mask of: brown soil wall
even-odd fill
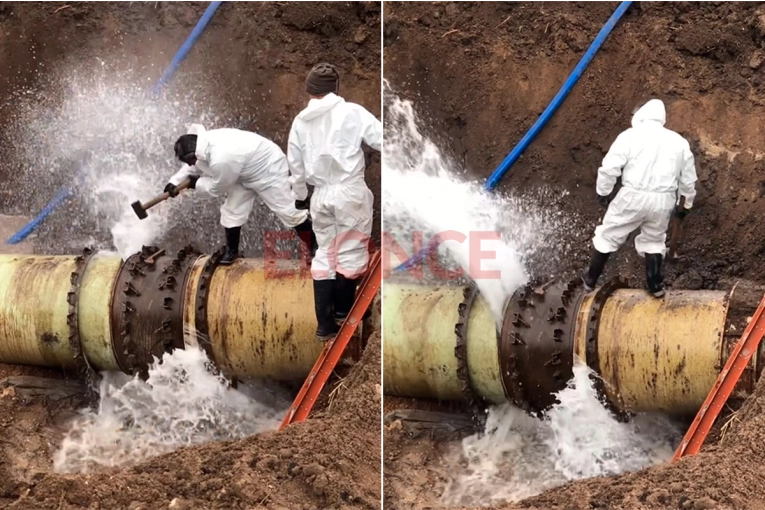
[[[688,138],[697,159],[699,200],[687,220],[680,251],[688,260],[667,269],[667,281],[688,288],[716,288],[721,277],[764,278],[765,270],[760,262],[765,249],[758,218],[765,213],[765,160],[765,129],[761,120],[765,103],[764,53],[765,7],[759,2],[636,2],[615,28],[559,110],[502,181],[500,191],[543,186],[570,191],[565,208],[583,219],[580,231],[561,234],[561,243],[573,240],[581,249],[570,265],[584,265],[591,248],[592,231],[604,212],[596,203],[594,188],[598,166],[617,134],[628,127],[632,108],[651,97],[662,98],[668,109],[667,126]],[[416,106],[455,158],[475,176],[484,179],[493,172],[553,98],[618,3],[602,2],[390,2],[385,5],[384,52],[385,77],[405,97],[416,98]],[[642,277],[642,263],[629,242],[609,269]]]
[[[285,151],[291,122],[308,101],[303,88],[305,75],[316,62],[329,61],[337,65],[341,73],[342,94],[347,100],[361,104],[379,118],[381,114],[380,81],[380,31],[381,7],[379,2],[226,2],[221,6],[167,86],[167,90],[198,87],[208,92],[207,97],[219,107],[222,117],[240,119],[235,127],[254,130],[278,143]],[[30,183],[12,147],[3,137],[3,127],[16,113],[14,95],[20,88],[49,91],[57,85],[48,81],[47,70],[63,60],[97,64],[99,58],[122,68],[128,67],[149,84],[155,84],[198,21],[208,4],[200,2],[75,2],[68,4],[33,2],[2,2],[0,9],[0,142],[0,200],[0,213],[34,216],[53,198],[59,186],[68,184],[66,175]],[[108,244],[111,233],[97,231],[92,219],[80,217],[77,196],[53,213],[39,230],[38,250],[50,253],[69,252],[92,239]],[[188,228],[177,228],[159,243],[174,250],[190,242],[205,250],[217,249],[224,241],[217,206],[205,208]],[[376,197],[374,237],[379,244],[379,208],[380,175],[379,154],[369,151],[366,181]],[[244,229],[243,246],[248,256],[262,255],[263,242],[252,225]],[[254,222],[265,207],[259,204],[249,221]],[[175,169],[168,168],[168,178]]]

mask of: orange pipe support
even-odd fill
[[[695,455],[700,449],[710,430],[751,359],[756,352],[765,332],[765,298],[764,296],[755,313],[735,347],[707,397],[673,457],[673,462],[682,457]]]
[[[372,257],[370,264],[370,270],[362,282],[359,292],[348,316],[342,325],[336,337],[328,341],[292,405],[286,414],[280,428],[282,429],[293,423],[305,421],[334,369],[362,320],[363,316],[371,304],[381,285],[382,276],[381,257],[379,250]]]

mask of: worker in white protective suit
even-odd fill
[[[290,180],[294,197],[298,206],[305,205],[308,197],[307,184],[315,187],[309,205],[318,249],[310,265],[314,283],[315,310],[318,324],[317,338],[323,342],[331,338],[340,330],[338,324],[345,320],[354,302],[357,285],[367,269],[368,259],[368,243],[373,221],[373,195],[364,180],[365,162],[362,141],[375,150],[380,151],[382,142],[382,123],[368,111],[359,105],[347,102],[339,94],[339,74],[333,65],[317,64],[306,77],[306,91],[310,97],[308,105],[294,120],[289,137],[287,155],[292,176]]]
[[[600,204],[608,207],[602,223],[596,228],[593,243],[595,250],[588,270],[582,277],[586,288],[591,291],[596,285],[610,254],[618,250],[632,231],[640,227],[640,233],[635,239],[635,247],[639,255],[645,258],[648,291],[658,299],[665,295],[661,268],[666,249],[666,232],[672,214],[683,219],[692,207],[696,193],[695,184],[697,179],[694,158],[687,140],[677,133],[664,127],[666,116],[664,102],[653,98],[635,112],[632,119],[632,127],[621,133],[610,148],[598,171],[596,190]],[[608,199],[621,175],[622,187],[610,203]],[[684,207],[679,207],[680,197],[685,197]]]
[[[189,133],[180,137],[175,144],[175,154],[184,165],[179,172],[172,176],[164,191],[173,196],[179,194],[175,187],[189,177],[191,181],[190,188],[214,197],[227,196],[222,206],[220,223],[226,230],[226,249],[219,264],[230,265],[238,257],[241,227],[247,220],[253,208],[255,197],[259,196],[284,225],[295,229],[303,242],[316,248],[308,211],[297,209],[291,194],[289,182],[289,169],[284,152],[273,142],[255,133],[229,128],[206,130],[203,126],[196,124],[189,129]]]

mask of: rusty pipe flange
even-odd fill
[[[629,421],[630,413],[623,411],[608,397],[603,380],[600,375],[600,364],[598,346],[599,323],[603,308],[607,300],[616,290],[629,287],[628,282],[621,277],[616,277],[596,290],[588,313],[586,331],[586,346],[585,353],[587,366],[595,373],[589,376],[596,391],[599,401],[620,421]]]
[[[204,350],[212,364],[217,366],[212,345],[209,339],[209,327],[207,319],[207,307],[209,292],[209,287],[215,270],[218,266],[222,257],[225,252],[225,248],[220,248],[217,252],[213,253],[207,260],[202,268],[198,282],[195,303],[195,325],[197,341],[198,345]]]
[[[564,389],[573,375],[573,332],[576,320],[576,306],[584,290],[580,279],[565,282],[552,280],[542,285],[528,285],[513,296],[506,307],[501,332],[498,339],[498,352],[503,386],[507,397],[517,406],[529,413],[539,416],[557,402],[556,393]]]
[[[185,248],[175,257],[167,256],[164,249],[145,245],[140,252],[128,257],[120,268],[115,284],[111,311],[113,352],[121,369],[128,374],[138,373],[143,377],[147,376],[147,368],[155,359],[176,348],[183,348],[182,292],[190,268],[195,259],[191,250]]]
[[[67,318],[67,324],[69,328],[69,342],[73,352],[78,375],[86,381],[86,397],[91,407],[96,407],[98,403],[98,394],[96,387],[98,377],[95,371],[90,365],[83,350],[79,330],[79,294],[85,271],[90,260],[96,252],[91,247],[85,247],[81,255],[75,257],[75,269],[70,276],[71,287],[67,295],[67,300],[69,307]]]
[[[457,362],[456,374],[460,384],[460,388],[473,413],[472,419],[480,429],[484,427],[486,416],[486,405],[484,399],[477,394],[473,388],[468,365],[467,343],[468,325],[471,310],[474,302],[479,293],[479,289],[473,281],[463,289],[463,300],[458,306],[458,319],[454,329],[456,337],[456,345],[454,351]]]

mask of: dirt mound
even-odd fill
[[[580,228],[561,240],[581,247],[567,270],[582,266],[590,252],[592,232],[604,211],[597,206],[594,188],[597,169],[614,138],[629,125],[631,108],[651,97],[663,98],[668,110],[668,126],[687,137],[697,158],[699,198],[693,212],[687,219],[680,251],[688,260],[667,268],[667,281],[685,289],[716,288],[719,277],[765,278],[765,270],[760,262],[765,246],[756,223],[749,219],[765,214],[765,181],[762,176],[765,150],[765,129],[760,121],[763,113],[765,84],[762,74],[765,45],[765,8],[756,3],[730,2],[699,3],[689,2],[655,3],[634,3],[604,44],[559,110],[502,181],[501,191],[547,186],[571,193],[563,199],[565,210],[582,219]],[[386,3],[384,38],[385,78],[406,97],[415,98],[416,107],[429,121],[458,162],[480,179],[490,175],[547,106],[618,3],[466,2],[438,3]],[[628,242],[607,272],[633,274],[642,285],[644,266]]]
[[[190,94],[195,91],[214,107],[222,126],[253,130],[269,138],[285,149],[292,120],[307,103],[303,81],[311,66],[321,61],[330,61],[340,68],[343,96],[380,116],[380,2],[242,2],[222,4],[167,86],[168,93]],[[45,172],[45,168],[27,169],[11,143],[10,121],[19,114],[18,97],[54,97],[54,103],[63,99],[62,80],[76,71],[81,74],[94,73],[102,62],[115,69],[125,69],[138,83],[155,84],[204,12],[208,4],[189,2],[78,2],[66,5],[3,1],[0,11],[0,123],[5,127],[0,132],[0,213],[35,216],[52,200],[59,187],[72,185],[74,175],[83,162],[74,160],[60,163],[55,171]],[[77,194],[52,214],[38,230],[37,250],[49,254],[75,253],[89,242],[109,249],[112,234],[101,224],[81,211],[88,211],[84,198]],[[223,233],[219,223],[219,201],[211,200],[194,210],[195,218],[173,228],[158,244],[176,250],[190,243],[207,252],[221,246]],[[264,245],[261,223],[275,221],[264,204],[258,200],[250,222],[243,231],[242,248],[248,256],[262,256]],[[375,197],[374,238],[379,245],[379,202],[380,180],[379,153],[369,151],[366,180]],[[176,170],[168,165],[168,177]],[[284,227],[274,223],[275,230]]]
[[[333,508],[344,509],[380,509],[380,335],[376,332],[370,339],[362,359],[339,385],[325,390],[332,393],[329,407],[305,422],[293,425],[282,431],[269,432],[237,441],[215,443],[183,449],[154,459],[128,470],[88,476],[50,474],[43,451],[36,463],[37,473],[23,478],[9,465],[0,462],[3,482],[0,502],[5,508],[24,509],[47,509],[99,508],[104,509],[205,508],[248,509],[252,508],[291,509]],[[23,414],[12,420],[16,428],[25,427],[35,441],[50,414],[39,402],[34,408],[38,416],[33,421]],[[10,459],[8,444],[3,440],[3,454],[0,459]]]

